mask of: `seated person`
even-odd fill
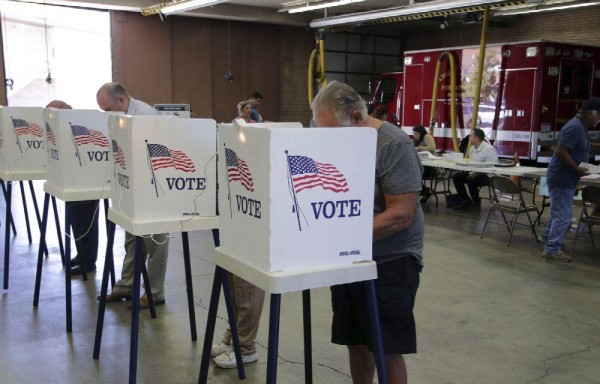
[[[479,195],[479,187],[489,185],[489,178],[486,174],[475,172],[464,172],[459,172],[452,176],[453,182],[458,195],[459,195],[460,203],[454,209],[465,209],[472,205],[476,206],[480,206],[481,202]],[[482,129],[477,128],[471,134],[469,140],[471,147],[469,153],[469,158],[474,162],[481,162],[494,164],[498,162],[498,155],[496,149],[485,140],[485,134]],[[466,192],[465,183],[468,187],[470,196]]]
[[[416,125],[413,129],[413,142],[417,151],[428,151],[434,154],[436,149],[436,144],[434,139],[432,135],[428,134],[425,128],[421,125]]]
[[[428,151],[434,154],[436,149],[436,144],[434,139],[432,135],[428,134],[425,128],[421,125],[416,125],[413,129],[413,142],[417,151]],[[425,166],[423,174],[423,187],[421,193],[421,202],[426,203],[429,198],[431,194],[430,188],[425,185],[425,179],[430,179],[436,177],[436,169],[432,167]]]
[[[374,110],[371,115],[373,117],[382,121],[387,121],[388,117],[388,113],[386,105],[382,105],[374,109]]]

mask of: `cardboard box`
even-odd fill
[[[45,129],[47,138],[48,160],[46,175],[45,191],[65,201],[89,200],[106,198],[110,197],[111,189],[110,185],[113,171],[110,147],[110,141],[108,137],[108,121],[111,114],[104,112],[89,110],[48,109],[45,114]]]
[[[45,167],[47,162],[46,141],[43,116],[44,108],[38,107],[0,107],[0,178],[4,180],[43,180],[45,176]]]
[[[219,198],[221,251],[238,258],[267,272],[317,268],[325,266],[346,265],[359,261],[372,259],[372,239],[376,130],[368,128],[323,128],[317,129],[291,128],[282,123],[278,129],[271,123],[268,128],[258,125],[219,125]]]
[[[112,174],[112,205],[108,218],[120,216],[115,222],[122,226],[122,219],[134,224],[146,222],[146,229],[139,231],[123,226],[134,234],[164,232],[164,227],[156,226],[152,227],[151,222],[177,221],[205,217],[216,217],[216,121],[209,119],[184,119],[166,116],[112,116],[109,123],[112,155],[115,170]]]

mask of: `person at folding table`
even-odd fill
[[[148,264],[147,270],[155,305],[165,304],[165,292],[164,285],[167,265],[169,240],[167,234],[154,234],[143,239],[143,251]],[[159,113],[151,106],[130,96],[122,85],[113,82],[104,84],[97,92],[97,102],[100,108],[105,111],[117,111],[124,112],[130,115],[158,115]],[[126,253],[124,258],[120,280],[115,285],[112,291],[107,297],[106,303],[118,302],[124,299],[131,299],[133,290],[135,250],[135,236],[127,232],[124,245]],[[140,309],[148,308],[147,291],[140,299]]]
[[[578,114],[563,126],[558,137],[558,143],[547,170],[547,181],[550,200],[550,219],[543,233],[545,244],[542,257],[547,260],[563,262],[570,262],[572,256],[562,250],[565,235],[570,227],[573,215],[573,201],[576,188],[581,176],[588,174],[588,169],[580,166],[580,163],[589,161],[589,154],[592,147],[600,150],[600,144],[596,143],[592,144],[590,139],[589,128],[594,128],[600,121],[600,98],[594,97],[584,102]]]
[[[452,176],[453,182],[460,201],[454,209],[466,209],[472,206],[480,207],[481,203],[479,192],[480,187],[489,185],[489,178],[485,173],[473,172],[469,172],[461,171]],[[469,153],[470,160],[474,162],[494,164],[498,162],[498,154],[496,150],[485,138],[485,132],[477,127],[470,135],[469,140],[471,147]],[[466,184],[469,190],[469,195],[464,185]]]
[[[381,328],[385,362],[390,384],[407,383],[407,370],[403,355],[416,353],[416,329],[413,311],[417,290],[419,285],[423,256],[424,217],[418,198],[422,186],[421,179],[423,168],[411,139],[401,130],[389,123],[368,116],[366,103],[349,85],[333,81],[319,91],[311,106],[317,127],[360,127],[377,130],[377,136],[373,236],[373,259],[377,264],[376,294]],[[375,371],[375,363],[369,329],[367,298],[364,282],[331,286],[333,316],[332,333],[332,343],[348,346],[351,373],[354,384],[372,384]]]

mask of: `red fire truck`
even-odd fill
[[[549,158],[542,155],[541,144],[551,142],[564,124],[575,115],[583,102],[593,95],[600,96],[600,48],[587,46],[544,41],[524,42],[488,45],[486,49],[478,115],[476,127],[483,129],[502,157],[513,157],[517,152],[520,158],[547,162]],[[434,131],[437,149],[453,151],[451,125],[451,73],[449,59],[442,60],[440,69],[435,79],[436,66],[443,52],[453,55],[455,62],[456,125],[458,138],[466,136],[471,128],[479,55],[479,46],[469,46],[444,49],[405,52],[403,72],[385,73],[376,84],[371,102],[377,106],[388,105],[388,120],[397,125],[411,135],[413,126],[421,124],[429,130],[433,97],[434,81],[438,81]],[[589,130],[591,139],[600,140],[600,127]]]

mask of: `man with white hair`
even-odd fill
[[[416,353],[416,333],[413,309],[420,278],[419,274],[422,268],[422,258],[424,227],[424,217],[419,201],[423,168],[410,138],[396,126],[369,116],[364,100],[348,85],[334,81],[321,89],[312,103],[313,117],[317,127],[360,127],[377,130],[377,138],[373,235],[373,259],[377,262],[378,276],[376,284],[377,298],[386,368],[390,384],[407,383],[407,372],[403,354]],[[375,371],[375,363],[370,336],[366,292],[363,282],[335,286],[331,287],[333,313],[332,342],[348,346],[352,379],[354,384],[372,384]]]

